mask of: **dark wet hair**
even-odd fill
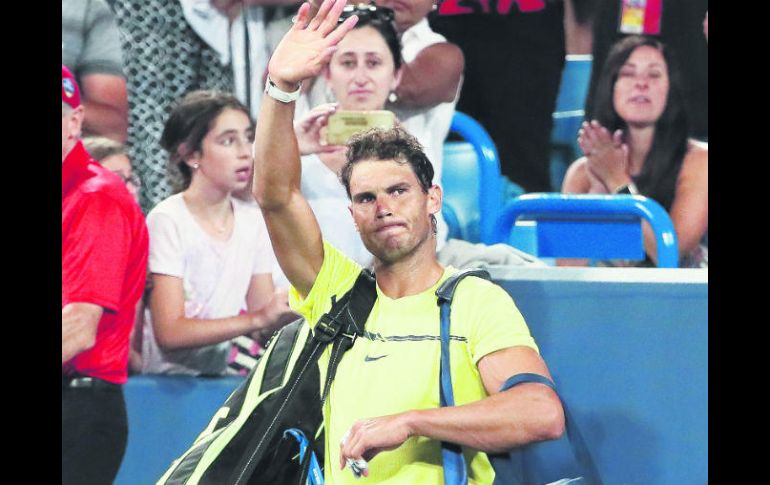
[[[350,180],[354,166],[358,162],[366,160],[385,160],[410,165],[418,180],[422,189],[426,194],[433,183],[434,170],[432,164],[424,153],[423,148],[417,139],[402,128],[398,127],[390,129],[372,129],[354,136],[348,141],[347,161],[340,172],[340,179],[346,190],[348,196],[350,199]]]
[[[192,171],[185,161],[192,153],[201,150],[202,140],[211,129],[218,116],[226,109],[232,109],[240,111],[247,115],[251,121],[251,115],[245,105],[230,93],[212,90],[197,90],[189,93],[179,100],[171,112],[167,121],[160,139],[160,145],[168,152],[170,168],[179,170],[183,180],[181,186],[174,187],[176,192],[183,190],[189,186],[192,178]]]
[[[402,164],[408,164],[418,180],[423,193],[428,193],[428,189],[433,185],[434,170],[432,164],[424,152],[423,148],[417,139],[402,128],[397,127],[385,130],[375,128],[353,136],[348,142],[347,160],[340,173],[340,178],[350,200],[350,181],[354,165],[359,162],[369,160],[392,161]],[[437,235],[437,220],[432,213],[430,216],[433,234]]]
[[[611,132],[619,129],[626,130],[627,126],[617,113],[614,106],[614,89],[620,70],[635,49],[642,46],[649,46],[659,50],[665,59],[668,70],[669,90],[665,108],[655,125],[655,132],[651,148],[636,183],[642,193],[655,200],[668,210],[673,202],[677,178],[688,147],[688,125],[684,103],[684,94],[679,65],[671,49],[655,38],[638,35],[632,35],[623,38],[613,45],[601,71],[596,87],[592,108],[593,117]]]

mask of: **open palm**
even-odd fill
[[[336,48],[336,46],[357,21],[357,16],[351,16],[338,26],[338,20],[345,5],[345,0],[324,0],[315,17],[309,20],[310,4],[304,3],[299,9],[295,23],[281,40],[269,62],[268,69],[270,77],[276,83],[281,82],[297,86],[304,79],[317,76],[329,61]]]

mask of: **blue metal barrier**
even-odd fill
[[[636,221],[643,219],[649,222],[656,237],[658,267],[678,268],[678,245],[673,223],[665,210],[654,200],[642,196],[622,195],[569,194],[532,193],[523,195],[509,202],[499,214],[492,235],[492,242],[510,243],[512,229],[520,217],[537,220],[536,239],[547,238],[550,246],[548,253],[542,250],[543,245],[537,242],[537,255],[543,257],[588,257],[594,259],[608,259],[607,246],[614,242],[619,242],[617,259],[629,259],[628,247],[631,251],[638,252],[633,248],[643,247],[641,236],[641,227]],[[612,232],[626,228],[625,237],[615,240]],[[639,238],[629,236],[628,228],[638,227]],[[591,224],[591,232],[578,232],[580,225]],[[531,246],[519,248],[531,251]]]
[[[129,432],[126,452],[114,485],[154,484],[169,467],[174,460],[187,450],[199,433],[203,431],[216,412],[230,394],[245,378],[239,377],[206,378],[187,376],[138,375],[129,377],[124,389],[129,425]]]
[[[479,166],[479,180],[478,184],[479,204],[479,227],[480,241],[489,244],[491,240],[495,220],[502,205],[502,185],[499,156],[493,141],[487,132],[476,120],[461,112],[455,112],[451,125],[450,130],[459,134],[471,145],[476,153]],[[450,170],[445,159],[443,171]]]

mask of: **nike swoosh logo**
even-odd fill
[[[367,362],[375,361],[381,359],[385,357],[387,357],[388,354],[383,355],[374,357],[366,356],[365,357],[364,361]]]

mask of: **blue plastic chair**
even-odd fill
[[[553,126],[551,136],[551,155],[550,162],[551,184],[552,190],[559,192],[561,188],[561,184],[569,164],[577,158],[581,153],[576,141],[577,133],[584,118],[584,107],[590,81],[592,65],[592,55],[567,55],[563,71],[555,110],[553,114]]]
[[[641,223],[642,219],[648,221],[656,235],[658,267],[678,268],[678,243],[672,221],[666,211],[654,200],[641,196],[619,195],[530,193],[523,195],[509,202],[499,214],[494,228],[493,241],[507,243],[528,253],[547,258],[565,257],[599,259],[620,259],[641,260],[645,259]],[[516,223],[520,218],[529,219],[528,223]]]
[[[482,125],[466,114],[455,111],[450,130],[464,138],[467,142],[448,142],[444,144],[442,175],[442,185],[444,189],[444,212],[450,212],[450,217],[445,217],[450,228],[450,237],[454,234],[471,242],[482,242],[486,243],[490,241],[496,218],[503,201],[503,184],[498,153],[493,141]]]

